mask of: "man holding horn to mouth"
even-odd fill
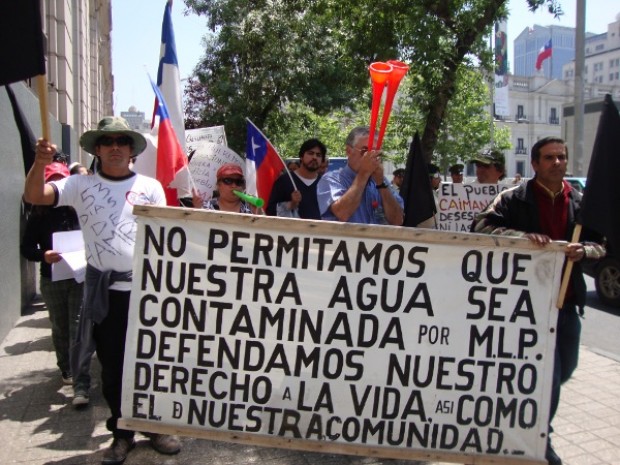
[[[403,200],[385,178],[381,157],[381,152],[377,150],[369,150],[369,137],[370,131],[368,127],[356,127],[349,134],[346,141],[347,166],[339,170],[326,173],[319,181],[317,189],[317,195],[320,213],[323,220],[370,224],[379,224],[402,225],[404,217],[403,210]]]

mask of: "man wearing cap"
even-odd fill
[[[115,439],[104,453],[102,463],[106,465],[121,464],[135,444],[133,431],[118,429],[117,421],[121,416],[121,401],[124,355],[130,295],[132,262],[136,237],[136,218],[133,212],[133,205],[167,205],[162,185],[156,180],[133,172],[129,169],[130,160],[145,149],[146,141],[140,133],[132,130],[122,117],[105,117],[99,123],[97,129],[85,132],[80,139],[80,146],[97,158],[98,172],[91,176],[71,176],[52,183],[45,183],[44,174],[46,168],[52,161],[56,146],[44,139],[39,139],[36,146],[35,160],[26,178],[24,197],[26,201],[38,205],[71,206],[76,210],[84,237],[87,264],[83,312],[93,320],[93,333],[98,357],[102,367],[102,391],[112,414],[106,424]],[[180,450],[179,439],[173,436],[150,434],[151,444],[159,453],[174,454]]]
[[[429,179],[432,188],[436,206],[436,210],[439,211],[439,188],[441,184],[441,179],[440,168],[436,165],[432,164],[428,164]]]
[[[450,166],[449,170],[452,180],[453,183],[463,183],[463,175],[464,165],[462,164],[455,164],[451,166]]]
[[[404,217],[403,208],[403,201],[399,194],[392,188],[384,176],[384,170],[381,159],[382,153],[376,150],[369,150],[369,127],[356,127],[349,134],[345,142],[345,146],[347,157],[347,165],[339,170],[331,171],[320,178],[317,190],[317,197],[320,211],[323,220],[370,224],[381,224],[402,225]]]
[[[307,219],[321,219],[317,198],[317,187],[319,179],[319,170],[326,156],[327,148],[320,140],[312,138],[302,143],[299,152],[299,166],[295,171],[285,172],[275,181],[266,210],[267,215],[273,216],[296,217]]]
[[[395,170],[394,169],[392,183],[399,192],[399,194],[403,183],[405,174],[405,169],[403,168],[399,168]]]
[[[496,149],[489,149],[482,152],[472,159],[471,162],[476,164],[476,175],[478,183],[489,184],[496,184],[505,178],[505,158],[503,153]]]
[[[429,179],[434,193],[436,198],[438,194],[439,185],[440,187],[441,181],[440,168],[433,164],[428,164]]]

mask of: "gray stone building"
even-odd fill
[[[113,113],[113,81],[111,57],[111,0],[43,0],[41,13],[46,46],[46,79],[48,95],[47,104],[51,138],[61,151],[71,156],[71,161],[91,162],[79,149],[78,138],[82,132],[95,126],[102,116]],[[25,174],[19,133],[5,86],[0,88],[0,170],[4,175],[2,202],[0,204],[0,258],[0,297],[3,305],[0,314],[0,339],[3,339],[33,297],[36,289],[37,266],[21,258],[19,248],[24,220],[22,198]],[[34,79],[26,81],[14,83],[10,86],[33,134],[38,137],[42,134],[39,101]]]

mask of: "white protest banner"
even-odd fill
[[[200,146],[203,143],[212,143],[227,146],[227,141],[224,126],[213,126],[213,127],[190,129],[185,131],[185,140],[188,153]]]
[[[213,143],[201,142],[197,147],[189,163],[189,169],[195,184],[197,190],[204,200],[210,200],[216,187],[216,173],[219,167],[226,163],[234,163],[239,165],[244,172],[245,168],[245,163],[242,157],[226,146]]]
[[[458,183],[441,183],[438,189],[438,196],[437,229],[444,231],[469,232],[476,213],[480,212],[486,208],[500,192],[515,186],[502,184]]]
[[[432,231],[409,228],[286,219],[162,207],[134,207],[139,220],[125,358],[121,424],[124,428],[296,449],[406,459],[440,460],[461,463],[544,463],[554,349],[555,302],[563,258],[563,246],[556,242],[541,250],[523,239]]]

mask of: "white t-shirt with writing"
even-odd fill
[[[166,206],[166,197],[159,181],[136,173],[124,179],[110,179],[95,173],[95,175],[76,175],[54,182],[58,192],[58,202],[56,206],[71,206],[76,210],[84,238],[86,259],[88,264],[102,271],[110,270],[124,272],[132,270],[132,265],[137,228],[136,217],[133,213],[133,205],[147,205]],[[131,290],[131,282],[118,282],[110,286],[110,289],[121,290]]]

